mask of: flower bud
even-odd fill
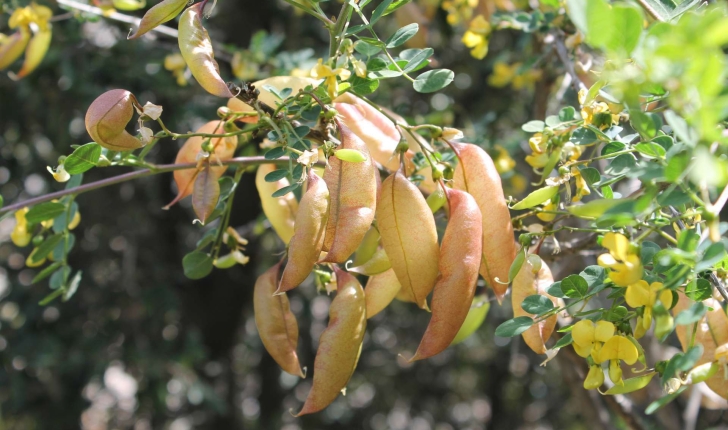
[[[217,113],[217,114],[219,118],[224,120],[228,118],[232,113],[232,110],[226,106],[222,106],[218,108]]]
[[[593,389],[597,389],[603,385],[604,381],[604,373],[600,365],[591,365],[586,378],[583,385],[585,389],[589,390]]]
[[[368,159],[364,153],[355,149],[340,149],[334,152],[335,157],[343,161],[357,163],[365,162]]]

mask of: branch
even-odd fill
[[[582,89],[586,89],[587,88],[576,73],[574,67],[573,63],[569,57],[568,51],[560,34],[552,33],[554,40],[556,51],[567,72],[572,78],[572,84],[574,88],[577,93]]]
[[[19,202],[0,208],[0,217],[6,214],[26,207],[61,198],[68,195],[76,195],[108,186],[161,173],[166,173],[178,170],[193,169],[197,167],[197,163],[185,163],[181,164],[174,164],[158,165],[152,169],[143,169],[123,174],[93,182],[76,187],[51,193]],[[253,166],[263,164],[274,164],[287,165],[289,161],[289,157],[284,157],[274,160],[269,160],[261,156],[255,156],[253,157],[238,157],[223,161],[222,165],[247,166]]]

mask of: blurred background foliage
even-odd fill
[[[494,338],[494,327],[510,316],[510,303],[492,307],[485,325],[469,340],[431,359],[409,366],[397,354],[413,352],[430,316],[398,301],[370,322],[359,366],[344,396],[321,413],[295,420],[288,411],[299,409],[312,383],[283,373],[262,347],[253,320],[252,289],[256,277],[274,263],[284,244],[265,226],[252,174],[246,174],[238,188],[232,223],[249,241],[250,262],[194,282],[182,276],[181,259],[202,235],[187,201],[166,212],[160,209],[174,197],[171,174],[163,174],[78,196],[82,217],[70,263],[85,274],[75,298],[43,307],[37,304],[49,291],[43,284],[30,285],[37,270],[25,268],[25,256],[7,240],[13,220],[0,222],[0,429],[288,429],[564,429],[623,428],[630,418],[609,416],[615,400],[581,389],[582,378],[566,350],[547,366],[518,339]],[[220,100],[206,94],[198,85],[165,69],[165,57],[178,53],[175,41],[159,34],[127,42],[129,25],[61,9],[54,3],[44,1],[56,14],[52,46],[40,69],[18,83],[0,75],[0,193],[8,203],[60,189],[44,168],[70,152],[70,145],[89,142],[83,123],[84,111],[96,96],[111,88],[129,89],[140,99],[164,106],[167,126],[179,132],[193,130],[214,116]],[[563,72],[554,51],[542,49],[544,35],[501,28],[493,34],[486,60],[474,60],[460,41],[468,9],[507,14],[528,6],[527,2],[482,0],[478,2],[417,0],[377,25],[385,35],[408,22],[419,21],[438,66],[456,71],[454,84],[434,95],[417,94],[400,80],[385,80],[373,99],[411,120],[462,127],[469,138],[489,150],[503,170],[507,195],[522,194],[533,173],[521,160],[529,145],[520,124],[555,113],[560,105],[577,103],[571,87],[559,88]],[[328,34],[316,20],[299,15],[281,1],[220,1],[207,25],[215,43],[224,78],[249,80],[308,70],[327,50]],[[300,325],[299,358],[311,368],[318,338],[325,327],[330,299],[310,282],[289,295]],[[688,397],[663,410],[651,423],[657,428],[675,428]],[[556,279],[594,262],[594,256],[583,252],[552,267]],[[171,163],[181,143],[166,139],[153,150],[150,162]],[[722,412],[701,414],[700,428],[719,424]],[[120,173],[96,168],[86,174],[85,183]],[[26,3],[20,0],[5,1],[9,11]],[[323,5],[330,14],[336,14],[338,3]],[[0,15],[0,29],[6,29],[8,14]]]

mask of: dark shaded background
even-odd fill
[[[184,278],[180,262],[203,232],[193,224],[189,201],[164,212],[161,207],[174,197],[170,175],[160,175],[78,196],[82,217],[70,263],[85,274],[78,293],[68,302],[41,307],[37,304],[49,291],[45,283],[29,285],[37,270],[24,268],[25,253],[6,241],[12,222],[0,225],[0,285],[0,429],[286,429],[572,429],[619,428],[598,394],[581,390],[581,375],[565,350],[545,369],[520,339],[493,339],[494,327],[510,315],[510,304],[494,305],[484,327],[463,344],[416,365],[406,365],[396,354],[413,352],[430,316],[398,301],[370,322],[361,361],[346,393],[322,413],[295,420],[288,410],[299,410],[312,382],[283,374],[261,346],[253,320],[252,289],[256,276],[272,265],[283,245],[271,231],[265,231],[252,173],[244,175],[237,194],[231,223],[249,239],[250,264],[216,272],[200,282]],[[58,155],[71,153],[69,145],[89,142],[82,123],[86,108],[97,95],[111,88],[127,88],[141,100],[163,105],[166,124],[181,133],[213,118],[220,100],[207,95],[195,84],[180,88],[161,66],[164,56],[176,51],[176,41],[162,37],[126,42],[127,25],[108,21],[85,22],[74,18],[55,23],[52,48],[40,69],[19,83],[0,75],[0,192],[7,203],[60,188],[45,171],[45,165],[55,166]],[[408,117],[464,127],[488,148],[496,141],[519,157],[526,140],[518,124],[546,114],[548,91],[558,75],[551,55],[542,62],[544,77],[534,92],[492,89],[484,83],[495,59],[513,62],[536,58],[534,36],[502,30],[495,35],[487,61],[472,60],[439,12],[431,23],[429,38],[441,66],[454,69],[459,78],[440,95],[416,95],[405,82],[385,82],[375,99]],[[254,31],[286,33],[281,51],[315,48],[314,59],[326,53],[327,35],[314,18],[302,17],[273,1],[220,1],[208,27],[215,41],[246,48]],[[299,355],[303,364],[312,367],[316,340],[325,326],[329,299],[308,283],[289,295],[300,325]],[[162,141],[149,157],[152,162],[171,162],[181,142]],[[593,254],[553,267],[557,280],[593,262]],[[88,171],[85,182],[112,176],[129,168],[111,168]],[[678,410],[668,409],[658,426],[676,428]],[[397,29],[395,19],[387,18],[378,27],[385,36]],[[707,423],[716,423],[720,416],[702,414]],[[519,164],[518,170],[528,177],[531,169]],[[229,67],[222,61],[223,73],[230,77]],[[326,4],[332,15],[339,7]],[[263,67],[260,78],[272,71]]]

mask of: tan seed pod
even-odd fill
[[[88,108],[85,118],[86,129],[93,140],[100,145],[112,151],[127,151],[137,149],[143,146],[142,141],[128,133],[125,129],[134,114],[134,96],[128,91],[121,89],[114,89],[106,92],[97,97]]]
[[[128,37],[128,39],[135,39],[148,32],[158,26],[173,19],[183,11],[189,0],[165,0],[160,2],[148,10],[142,18],[136,32]]]
[[[265,181],[265,176],[269,173],[276,170],[276,166],[272,164],[264,164],[258,167],[255,180],[263,211],[272,226],[274,230],[284,243],[288,244],[294,233],[294,228],[295,220],[299,205],[294,194],[290,193],[280,197],[273,197],[272,194],[279,189],[290,185],[290,183],[285,177],[275,182],[269,182]]]
[[[371,318],[379,313],[387,307],[397,295],[402,288],[393,269],[390,269],[386,271],[370,277],[367,282],[365,289],[367,318]]]
[[[542,295],[548,297],[556,307],[560,305],[558,299],[547,294],[546,290],[554,281],[550,269],[546,263],[542,261],[540,270],[534,267],[530,259],[526,259],[521,267],[512,284],[512,289],[511,300],[514,317],[526,316],[531,317],[535,316],[528,313],[521,306],[525,298],[532,295]],[[532,350],[538,354],[545,354],[547,349],[545,344],[548,340],[553,332],[557,321],[557,317],[555,314],[529,328],[521,334],[525,342]]]

